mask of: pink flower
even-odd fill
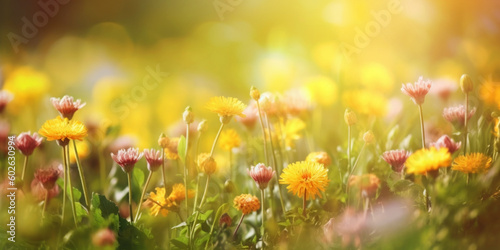
[[[460,129],[464,127],[465,121],[465,107],[462,105],[458,105],[460,106],[445,108],[443,111],[443,117],[455,126],[456,129]],[[467,120],[471,120],[470,119],[475,113],[477,108],[473,108],[473,109],[469,111],[469,113],[467,117]]]
[[[417,105],[420,105],[424,103],[426,94],[428,93],[432,85],[431,81],[430,80],[424,81],[422,76],[420,76],[417,82],[416,82],[412,85],[411,83],[403,84],[401,90],[403,93],[410,97],[413,102]]]
[[[87,104],[85,103],[81,103],[80,99],[74,101],[73,97],[66,95],[64,97],[60,98],[51,98],[52,103],[54,107],[58,110],[62,118],[67,118],[71,120],[75,112],[82,108]]]
[[[438,149],[442,147],[447,148],[450,154],[452,154],[458,150],[461,146],[461,142],[455,142],[447,135],[442,135],[435,143],[431,143],[430,145],[431,147],[433,146],[437,148]]]
[[[129,173],[132,171],[136,163],[142,158],[143,154],[144,153],[139,153],[139,149],[137,148],[130,148],[126,149],[120,149],[116,155],[112,153],[111,152],[111,156],[116,163],[121,166],[124,172]]]
[[[337,225],[336,230],[342,238],[342,245],[345,247],[352,244],[356,247],[359,247],[361,244],[361,237],[363,233],[367,226],[366,223],[366,216],[363,214],[357,213],[351,208],[347,208],[339,220],[339,222]]]
[[[13,95],[9,92],[4,90],[0,90],[0,113],[2,113],[8,103],[13,100]]]
[[[163,163],[163,157],[160,150],[150,149],[145,149],[144,151],[144,155],[148,164],[148,170],[152,172],[156,171]]]
[[[60,172],[58,168],[47,168],[43,169],[37,169],[34,175],[37,180],[41,183],[44,188],[48,190],[52,189],[55,185],[55,183],[59,177],[60,176]]]
[[[20,150],[22,154],[26,156],[30,156],[33,153],[34,149],[41,145],[43,138],[39,136],[36,132],[32,134],[34,135],[32,136],[29,134],[32,132],[25,132],[20,134],[19,134],[17,138],[15,139],[15,143],[16,147]]]
[[[387,163],[391,165],[393,171],[398,172],[396,173],[401,173],[404,167],[404,164],[406,160],[410,155],[410,153],[405,151],[406,150],[390,150],[392,151],[387,151],[383,153],[383,158]]]
[[[331,218],[323,227],[324,238],[326,242],[327,243],[331,243],[333,242],[333,238],[335,230],[334,218]]]
[[[104,228],[99,230],[92,236],[92,242],[94,246],[101,247],[108,246],[112,246],[116,243],[116,238],[113,231],[108,228]]]
[[[275,173],[272,169],[271,167],[267,167],[262,163],[260,163],[255,166],[251,166],[251,170],[247,170],[248,174],[250,175],[259,187],[261,189],[265,189],[268,185],[268,183],[271,179]]]
[[[444,101],[447,101],[450,95],[458,89],[458,84],[454,81],[446,78],[442,78],[433,82],[433,84],[432,88],[429,92],[429,94],[431,94],[435,95],[439,97]]]
[[[245,126],[248,130],[252,130],[254,127],[259,118],[258,115],[258,111],[256,103],[252,101],[245,109],[242,113],[246,116],[244,117],[236,117],[236,120]]]
[[[38,201],[45,200],[45,197],[48,191],[48,199],[51,199],[55,197],[59,194],[60,190],[58,185],[54,185],[51,189],[46,189],[40,181],[39,179],[35,178],[31,183],[31,192],[34,198]]]

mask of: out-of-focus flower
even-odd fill
[[[304,161],[298,162],[288,165],[288,167],[284,169],[280,177],[279,184],[288,184],[287,190],[301,198],[305,195],[307,199],[315,199],[317,194],[320,198],[321,196],[320,191],[324,191],[327,186],[329,182],[328,177],[328,170],[321,164],[314,162]]]
[[[10,127],[9,123],[3,120],[0,120],[0,152],[6,154],[8,153],[8,137],[10,129]]]
[[[248,130],[252,130],[254,127],[259,118],[258,113],[256,102],[251,102],[242,113],[246,116],[244,117],[236,117],[236,120],[245,126]]]
[[[455,128],[461,130],[464,126],[465,120],[465,107],[462,105],[458,105],[460,106],[445,108],[443,111],[443,117],[448,121],[453,124]],[[472,108],[474,109],[469,109],[469,113],[467,116],[467,120],[471,120],[469,119],[475,114],[476,110],[476,108]]]
[[[301,132],[306,128],[306,125],[301,119],[297,118],[293,118],[286,121],[284,130],[285,134],[285,142],[287,147],[290,148],[294,146],[295,145],[294,141],[300,139],[302,136]]]
[[[404,150],[390,150],[392,151],[387,151],[383,153],[383,159],[390,165],[391,165],[393,171],[397,173],[401,173],[403,170],[405,162],[410,155],[410,153]]]
[[[262,163],[260,163],[255,166],[252,166],[250,170],[247,170],[248,173],[255,182],[260,189],[264,189],[267,188],[269,182],[275,173],[272,169],[271,167],[267,167]]]
[[[23,155],[28,156],[30,156],[37,147],[40,146],[41,142],[42,142],[43,138],[39,136],[36,132],[31,135],[29,134],[32,132],[28,131],[30,132],[25,132],[18,135],[15,140],[15,145]]]
[[[44,169],[37,169],[34,175],[36,179],[40,182],[45,189],[49,190],[53,188],[60,174],[59,170],[56,168],[46,168]]]
[[[360,192],[367,197],[373,198],[375,195],[380,185],[380,180],[376,175],[372,174],[363,174],[365,175],[358,176],[354,175],[349,177],[348,184],[350,186],[359,189]]]
[[[54,107],[60,114],[62,118],[67,118],[71,120],[75,112],[82,108],[87,104],[85,103],[81,103],[81,99],[73,100],[75,99],[71,96],[65,95],[64,97],[60,98],[54,98],[54,97],[50,99]]]
[[[272,117],[281,116],[283,113],[283,105],[280,98],[276,95],[272,93],[268,92],[265,92],[261,94],[260,103],[262,110],[268,115],[266,116]]]
[[[357,72],[358,72],[361,83],[366,89],[371,90],[378,91],[382,93],[388,93],[393,90],[394,80],[392,72],[388,67],[378,63],[370,63],[359,67],[355,67]]]
[[[476,173],[483,172],[487,170],[491,167],[492,162],[492,158],[485,155],[481,153],[473,153],[465,155],[467,156],[462,155],[456,158],[455,159],[451,169],[460,171],[464,173]]]
[[[500,138],[500,118],[496,117],[498,118],[494,118],[494,125],[495,125],[493,129],[493,132],[492,132],[495,137]]]
[[[175,206],[179,206],[180,203],[186,199],[185,194],[185,187],[183,184],[179,183],[178,184],[174,184],[172,188],[172,192],[170,194],[167,198],[167,200]],[[192,191],[191,189],[189,190],[188,191],[188,198],[193,198],[195,194],[193,189]]]
[[[358,114],[374,116],[380,117],[385,115],[387,112],[387,98],[383,95],[377,92],[365,90],[350,91],[345,91],[342,95],[342,99],[344,106],[349,107]]]
[[[305,89],[308,96],[308,99],[324,107],[332,105],[337,101],[338,97],[337,98],[338,93],[337,86],[330,78],[323,76],[318,76],[309,78],[305,82]]]
[[[226,228],[231,226],[232,222],[232,220],[230,216],[226,213],[225,213],[220,217],[219,222],[219,226],[222,227]]]
[[[170,139],[162,133],[161,133],[158,140],[158,145],[162,148],[167,148],[169,144],[169,141]]]
[[[152,172],[156,171],[160,167],[162,166],[163,162],[163,158],[162,154],[160,150],[150,149],[145,149],[144,152],[144,156],[148,164],[148,170]]]
[[[250,96],[253,100],[257,101],[259,100],[261,95],[259,90],[253,86],[251,86],[250,92]]]
[[[207,121],[206,120],[202,120],[198,125],[197,130],[198,132],[202,133],[207,131],[208,129]]]
[[[227,129],[223,131],[222,132],[219,139],[220,146],[223,150],[227,151],[231,151],[234,148],[239,147],[241,143],[241,139],[235,129]]]
[[[116,238],[114,232],[108,228],[104,228],[97,231],[97,232],[92,235],[92,241],[93,245],[99,247],[112,246],[116,243]]]
[[[417,105],[421,105],[424,103],[426,94],[428,93],[432,85],[432,83],[430,80],[424,81],[422,76],[420,76],[418,80],[418,81],[413,84],[409,83],[405,84],[402,85],[401,91],[405,94],[410,97],[413,102]]]
[[[129,148],[127,149],[120,149],[116,155],[112,153],[111,152],[111,156],[116,163],[121,166],[124,172],[129,173],[132,171],[136,163],[143,157],[143,153],[139,153],[139,149],[137,148]]]
[[[294,89],[286,92],[283,97],[283,103],[285,108],[285,112],[290,115],[295,116],[303,116],[307,114],[312,111],[313,107],[311,102],[304,93],[304,92],[298,89]]]
[[[77,142],[76,145],[79,159],[81,160],[84,159],[89,156],[90,152],[90,150],[88,145],[89,144],[83,141],[81,142]],[[70,156],[69,154],[70,162],[72,163],[76,163],[76,157],[74,153],[74,150],[70,150]]]
[[[361,244],[361,235],[366,226],[366,218],[363,214],[357,213],[352,209],[348,208],[344,212],[339,221],[336,228],[338,233],[342,236],[342,245],[345,247],[351,244],[358,248]]]
[[[435,143],[431,143],[430,145],[432,148],[432,146],[438,149],[443,148],[441,147],[447,148],[449,153],[452,154],[458,150],[461,146],[461,142],[455,142],[447,135],[442,135]]]
[[[82,140],[87,134],[87,129],[80,121],[64,119],[58,116],[57,118],[50,120],[46,121],[42,126],[38,133],[46,137],[48,141],[56,140],[63,145],[68,143],[70,139],[73,140]]]
[[[189,106],[188,106],[183,113],[183,121],[187,124],[191,124],[194,120],[194,115],[192,111],[192,108]]]
[[[53,188],[49,189],[44,188],[44,187],[40,181],[36,178],[34,178],[31,183],[31,193],[35,199],[36,201],[40,201],[45,200],[45,198],[48,191],[48,199],[51,199],[58,196],[60,190],[58,185],[54,185]]]
[[[9,105],[9,110],[11,107],[13,111],[17,113],[26,105],[32,105],[38,103],[48,90],[50,85],[48,77],[44,73],[37,71],[30,67],[19,67],[11,73],[5,82],[4,89],[12,93],[15,97]]]
[[[306,158],[306,161],[310,161],[315,162],[321,164],[326,168],[331,164],[331,159],[327,153],[325,152],[312,152],[308,154]]]
[[[432,87],[429,91],[429,95],[430,94],[437,96],[443,100],[443,101],[447,101],[448,100],[450,95],[457,90],[458,86],[456,82],[450,79],[445,78],[441,78],[434,81]]]
[[[332,243],[335,230],[335,227],[334,218],[330,218],[330,220],[324,225],[323,226],[323,230],[324,238],[327,244],[328,243]]]
[[[178,151],[178,145],[180,138],[176,137],[175,138],[171,138],[168,142],[168,144],[166,148],[164,148],[165,150],[165,154],[166,158],[172,160],[176,160],[179,158]]]
[[[460,81],[460,85],[462,90],[464,93],[468,93],[472,91],[473,89],[473,84],[472,80],[467,74],[463,74],[461,77]]]
[[[481,98],[487,105],[494,106],[500,109],[500,82],[495,82],[491,79],[486,81],[481,85],[479,90],[479,94]]]
[[[121,136],[115,139],[108,147],[109,152],[117,152],[121,149],[125,148],[129,148],[136,147],[137,142],[135,138],[125,135],[126,136]]]
[[[373,144],[375,141],[375,137],[372,131],[370,130],[366,132],[365,132],[363,136],[363,141],[364,139],[365,144]]]
[[[200,171],[208,175],[209,175],[213,174],[216,170],[217,168],[217,164],[214,158],[209,155],[211,154],[207,153],[200,153],[198,157],[198,165],[200,169]]]
[[[346,109],[344,115],[344,119],[345,123],[349,126],[352,126],[356,124],[357,122],[357,117],[355,113],[351,110],[350,109]]]
[[[207,109],[218,114],[220,118],[222,123],[228,123],[233,116],[236,115],[244,117],[243,111],[246,107],[246,105],[236,98],[230,97],[225,97],[222,96],[218,97],[212,97],[209,101],[206,106]]]
[[[260,202],[258,198],[257,197],[250,194],[242,194],[234,198],[233,202],[236,209],[240,211],[245,215],[249,214],[260,209]]]
[[[149,206],[151,207],[150,212],[151,215],[156,216],[161,213],[162,216],[167,216],[169,212],[168,207],[170,207],[171,203],[167,200],[166,196],[166,192],[164,187],[155,187],[156,193],[151,191],[149,199],[145,202],[144,201],[144,206]]]
[[[407,173],[411,173],[424,175],[428,172],[436,171],[440,168],[445,167],[449,167],[451,163],[451,156],[447,148],[440,148],[439,150],[434,147],[421,149],[412,154],[406,161],[405,166],[406,164]]]
[[[1,114],[4,110],[7,104],[13,100],[14,96],[9,92],[5,90],[0,90],[0,112]]]

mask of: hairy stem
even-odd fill
[[[77,166],[79,173],[82,186],[83,193],[86,205],[89,207],[90,207],[89,197],[88,194],[86,182],[81,164],[77,149],[75,140],[73,140],[73,146],[76,160]]]

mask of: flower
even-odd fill
[[[344,119],[345,123],[349,126],[352,126],[356,124],[357,122],[357,117],[355,113],[351,110],[350,109],[346,109],[344,115]]]
[[[442,135],[435,143],[431,143],[430,146],[432,146],[436,147],[436,149],[442,148],[443,147],[447,149],[450,154],[452,154],[458,150],[461,146],[461,142],[455,142],[447,135]]]
[[[54,98],[54,97],[50,99],[54,107],[54,108],[58,110],[62,118],[67,118],[71,120],[75,112],[82,108],[87,104],[85,103],[81,103],[81,99],[74,100],[72,96],[65,95],[64,97],[60,98]]]
[[[342,246],[345,247],[351,244],[359,248],[361,244],[361,237],[363,232],[367,227],[366,216],[360,213],[356,213],[352,208],[347,208],[339,219],[339,221],[336,228],[338,232],[342,238]]]
[[[272,93],[268,92],[265,92],[261,94],[261,102],[260,100],[262,110],[269,116],[272,117],[278,116],[282,115],[283,111],[283,106],[284,106],[280,98],[276,95]]]
[[[126,149],[120,149],[116,155],[112,153],[111,152],[111,156],[116,163],[121,166],[124,172],[129,173],[132,171],[136,163],[142,158],[143,154],[144,153],[139,153],[139,149],[137,148],[130,148]]]
[[[69,120],[66,118],[57,117],[57,118],[50,120],[46,121],[42,126],[38,133],[46,137],[48,141],[56,140],[63,146],[68,143],[70,139],[75,140],[82,140],[87,134],[87,130],[85,126],[81,122],[74,120]]]
[[[144,151],[144,155],[148,164],[148,170],[152,172],[156,171],[159,167],[163,165],[163,157],[160,150],[150,149],[145,149]]]
[[[257,101],[259,100],[261,95],[258,89],[253,86],[251,86],[250,92],[250,96],[253,100]]]
[[[0,90],[0,113],[2,113],[8,103],[12,101],[14,97],[13,94],[8,91],[4,90]]]
[[[462,105],[458,105],[460,106],[445,108],[443,111],[443,117],[448,121],[453,124],[454,127],[458,129],[462,129],[464,127],[465,119],[465,107]],[[469,111],[467,118],[468,121],[475,114],[476,110],[476,108],[474,108]]]
[[[186,199],[185,194],[185,187],[183,184],[179,183],[178,184],[174,184],[172,188],[172,191],[167,199],[169,201],[174,205],[178,206],[180,202],[181,202]],[[193,198],[195,193],[194,194],[194,190],[188,190],[188,198]]]
[[[227,151],[231,151],[232,149],[240,146],[241,142],[241,140],[237,132],[233,129],[227,129],[222,132],[219,139],[220,146],[223,150]]]
[[[188,106],[183,113],[183,120],[186,124],[190,124],[193,123],[194,119],[194,115],[192,111],[192,108],[189,106]]]
[[[90,154],[89,149],[89,147],[87,143],[83,141],[84,142],[80,142],[76,143],[77,150],[78,154],[78,156],[80,160],[85,158]],[[70,150],[69,158],[71,163],[76,163],[76,157],[74,153],[74,150]]]
[[[294,147],[295,146],[295,142],[293,141],[300,139],[302,135],[301,134],[302,131],[306,128],[306,124],[301,119],[297,118],[293,118],[286,121],[284,130],[285,138],[285,143],[288,148]]]
[[[465,155],[467,156],[462,155],[456,158],[453,163],[452,168],[453,170],[457,170],[462,172],[465,173],[474,173],[483,172],[490,168],[492,163],[492,158],[485,155],[481,153],[473,153],[469,154]]]
[[[206,132],[208,129],[207,121],[206,120],[202,120],[198,125],[197,127],[197,131],[200,133]]]
[[[116,238],[113,231],[108,228],[104,228],[99,230],[94,234],[92,236],[92,242],[94,246],[101,247],[108,246],[112,246],[116,243]]]
[[[363,174],[365,175],[358,176],[354,175],[349,177],[348,184],[349,186],[356,187],[361,191],[363,195],[373,198],[375,196],[376,192],[380,185],[380,180],[376,175],[372,174]]]
[[[213,174],[216,170],[217,168],[217,164],[214,158],[209,155],[211,154],[207,153],[200,153],[198,157],[198,165],[200,169],[200,171],[208,175],[209,175]]]
[[[321,198],[320,190],[324,191],[329,182],[328,177],[328,170],[320,164],[315,162],[301,161],[288,165],[288,167],[284,169],[279,182],[281,184],[288,184],[287,190],[300,197],[306,196],[306,198],[311,199],[315,199],[317,194]]]
[[[45,200],[48,191],[48,199],[51,199],[58,196],[60,190],[58,185],[54,185],[52,189],[46,189],[42,184],[39,179],[35,178],[34,178],[31,183],[31,193],[35,199],[35,200],[40,201]]]
[[[155,187],[156,193],[151,191],[149,199],[143,204],[146,206],[151,205],[150,214],[154,216],[159,216],[157,215],[161,213],[162,216],[167,216],[169,212],[168,208],[172,205],[169,200],[167,200],[166,196],[166,192],[164,187]]]
[[[443,100],[443,101],[447,101],[448,100],[450,95],[457,90],[458,86],[456,82],[452,80],[445,78],[441,78],[443,79],[437,79],[437,80],[433,82],[433,85],[429,92],[429,94],[431,94],[437,96]]]
[[[37,169],[34,175],[35,177],[42,185],[46,190],[51,190],[55,185],[55,183],[59,177],[60,173],[61,174],[58,168],[47,168],[45,169]]]
[[[219,226],[222,227],[230,227],[232,223],[232,218],[226,213],[225,213],[220,217],[219,222]]]
[[[404,167],[404,164],[407,159],[410,155],[410,153],[404,150],[390,150],[392,151],[388,151],[384,152],[382,158],[390,165],[391,165],[393,171],[399,173],[401,173]]]
[[[170,139],[162,133],[161,133],[158,140],[158,145],[162,148],[167,148],[169,144],[169,141]]]
[[[15,98],[9,103],[9,109],[14,112],[17,113],[23,110],[28,105],[32,106],[38,104],[41,99],[50,88],[50,80],[46,74],[31,67],[23,66],[24,67],[19,67],[13,70],[6,79],[3,88],[13,94]]]
[[[426,94],[428,93],[432,85],[432,83],[430,80],[424,81],[422,76],[420,76],[417,82],[416,82],[412,85],[411,83],[403,84],[401,90],[403,93],[410,97],[413,102],[417,105],[421,105],[424,103]]]
[[[247,171],[250,176],[256,183],[260,189],[264,189],[267,188],[269,182],[275,173],[272,169],[271,167],[267,167],[262,163],[260,163],[255,166],[251,166],[251,170],[247,170]]]
[[[30,156],[37,147],[40,146],[41,142],[42,142],[43,138],[39,136],[35,131],[31,137],[30,133],[32,132],[28,131],[30,132],[26,132],[19,134],[15,140],[15,144],[16,146],[22,154],[26,156]]]
[[[372,116],[382,117],[387,113],[388,107],[388,101],[386,97],[382,94],[375,91],[363,90],[348,90],[342,92],[342,101],[345,107],[349,107],[358,114],[362,114]]]
[[[310,161],[315,162],[321,164],[326,168],[331,164],[331,159],[327,153],[325,152],[311,152],[313,153],[309,153],[306,158],[306,161]]]
[[[370,144],[374,143],[375,139],[375,137],[372,131],[370,130],[366,132],[365,132],[363,136],[363,139],[366,144]]]
[[[473,89],[473,83],[471,79],[467,74],[463,74],[461,77],[460,81],[460,85],[463,92],[466,93],[471,92]]]
[[[500,109],[500,82],[494,82],[492,79],[488,80],[482,84],[479,90],[479,94],[481,98],[485,103],[486,104],[491,106],[495,106]]]
[[[256,102],[251,102],[245,109],[242,113],[246,116],[244,117],[236,117],[236,120],[245,126],[248,130],[252,130],[254,127],[259,118],[258,113]]]
[[[232,116],[237,115],[242,117],[246,116],[243,113],[246,105],[236,98],[230,97],[225,97],[221,96],[219,97],[212,97],[209,101],[206,106],[207,109],[218,114],[221,119],[221,122],[228,123],[232,117]]]
[[[293,89],[286,92],[283,97],[283,103],[285,110],[286,113],[293,116],[302,116],[312,111],[313,107],[312,103],[311,102],[308,98],[305,92],[299,89]]]
[[[168,140],[168,142],[167,147],[163,148],[165,149],[165,154],[166,158],[172,160],[176,160],[179,158],[178,151],[178,144],[180,139],[179,137],[175,137]]]
[[[243,215],[246,215],[251,213],[251,212],[259,210],[260,206],[260,202],[257,197],[250,194],[242,194],[238,196],[233,199],[234,206],[237,210],[242,211]]]
[[[405,164],[407,169],[407,173],[411,173],[424,175],[428,172],[437,170],[442,167],[449,167],[451,163],[451,156],[447,148],[440,148],[439,150],[434,147],[421,149],[414,153],[407,159]]]

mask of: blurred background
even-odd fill
[[[421,76],[456,87],[461,74],[467,73],[479,84],[499,78],[500,4],[496,1],[441,1],[381,0],[373,1],[239,0],[209,0],[197,1],[147,0],[142,1],[120,0],[99,1],[53,0],[5,0],[0,3],[0,51],[1,85],[16,96],[6,109],[10,117],[17,117],[12,122],[12,133],[38,129],[46,120],[57,116],[48,99],[69,94],[88,103],[78,114],[78,119],[104,124],[120,124],[122,133],[136,137],[140,146],[145,147],[156,141],[158,134],[180,119],[185,106],[191,105],[198,117],[208,117],[217,122],[203,107],[210,97],[217,95],[234,96],[247,103],[249,87],[253,84],[261,90],[303,95],[330,115],[322,117],[335,121],[347,106],[361,114],[388,118],[400,111],[403,105],[413,105],[399,90],[402,83],[413,82]]]

